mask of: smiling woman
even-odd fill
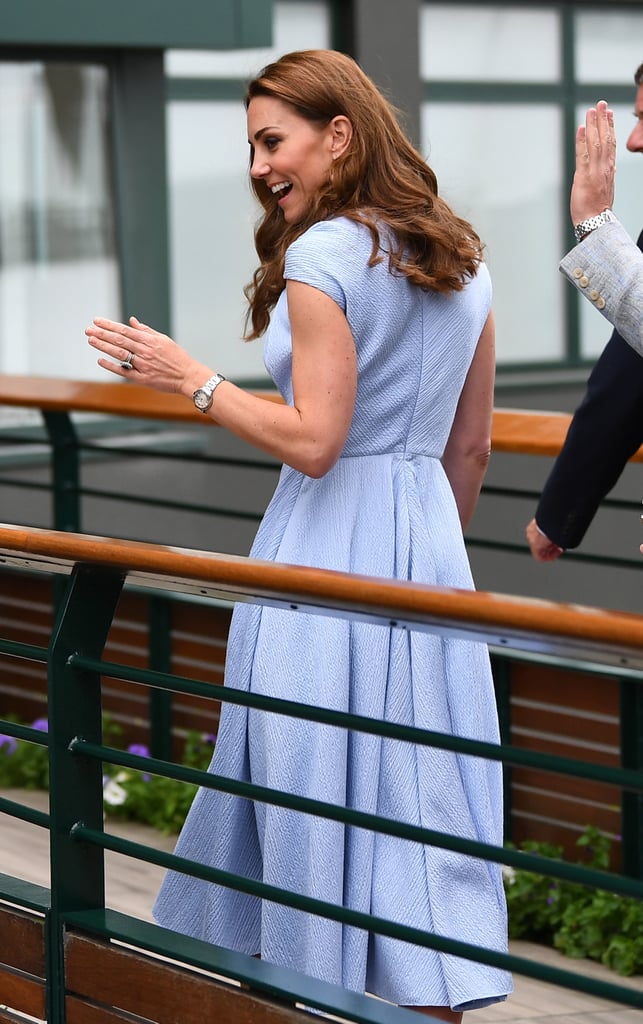
[[[254,181],[263,183],[276,200],[287,223],[298,223],[304,218],[314,199],[328,179],[332,163],[345,151],[351,140],[352,126],[346,116],[337,116],[319,123],[302,116],[290,105],[276,98],[259,94],[248,103],[248,124],[251,149],[251,175]]]
[[[252,549],[255,558],[466,589],[474,587],[462,535],[477,501],[489,454],[494,374],[494,334],[490,281],[477,232],[441,199],[434,173],[403,134],[392,107],[352,59],[329,50],[286,53],[249,84],[246,99],[251,184],[263,211],[254,236],[259,265],[248,288],[248,339],[265,334],[265,365],[285,401],[280,405],[247,392],[134,316],[126,325],[98,317],[86,331],[104,369],[165,392],[178,392],[225,428],[285,463]],[[310,897],[495,950],[506,950],[506,912],[500,868],[480,860],[208,789],[199,791],[178,841],[178,854]],[[447,642],[370,624],[239,604],[233,615],[227,650],[226,685],[244,690],[496,743],[498,726],[488,653],[484,645],[456,639]],[[216,774],[496,845],[502,843],[502,784],[500,764],[225,704],[212,767]],[[156,903],[155,916],[164,927],[229,947],[456,1023],[466,1009],[504,1000],[512,979],[501,970],[353,928],[169,871]]]

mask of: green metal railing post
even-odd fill
[[[165,597],[150,597],[148,604],[149,642],[149,667],[153,670],[170,673],[172,669],[172,613],[170,601]],[[150,726],[150,752],[152,756],[164,760],[172,760],[172,694],[170,690],[151,688],[149,698]]]
[[[632,769],[643,773],[643,685],[622,680],[620,688],[621,760],[622,767]],[[643,797],[635,792],[624,791],[622,799],[622,870],[625,875],[643,880]]]
[[[491,655],[491,661],[498,714],[500,735],[502,744],[511,744],[511,682],[512,664],[509,659],[498,657]],[[511,803],[512,785],[512,770],[510,765],[503,761],[503,778],[504,800],[503,806],[504,822],[504,836],[506,841],[510,841],[512,837],[512,808]]]
[[[102,849],[74,840],[73,828],[80,823],[102,830],[103,820],[102,762],[70,753],[73,738],[80,737],[100,743],[102,738],[100,673],[69,667],[71,654],[80,653],[97,658],[101,657],[122,588],[124,575],[121,571],[76,565],[53,631],[48,660],[49,712],[51,897],[47,958],[47,1019],[50,1024],[65,1024],[63,943],[65,912],[104,908],[104,861]]]
[[[53,528],[66,532],[80,532],[81,522],[79,495],[79,457],[78,438],[70,414],[63,412],[51,412],[42,410],[42,414],[52,448]]]

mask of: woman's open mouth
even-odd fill
[[[285,181],[271,186],[270,187],[272,193],[276,198],[279,203],[284,198],[289,194],[292,189],[292,183]]]

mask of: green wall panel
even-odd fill
[[[270,45],[272,29],[272,0],[111,0],[107,3],[89,0],[0,0],[0,44],[157,48],[178,48],[221,49]]]

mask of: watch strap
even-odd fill
[[[221,383],[226,379],[223,375],[217,373],[208,379],[208,381],[200,388],[210,394],[213,394],[216,388]]]
[[[606,209],[599,214],[586,219],[574,225],[574,232],[577,243],[580,243],[585,236],[597,228],[606,223],[615,221],[617,218],[610,209]]]

